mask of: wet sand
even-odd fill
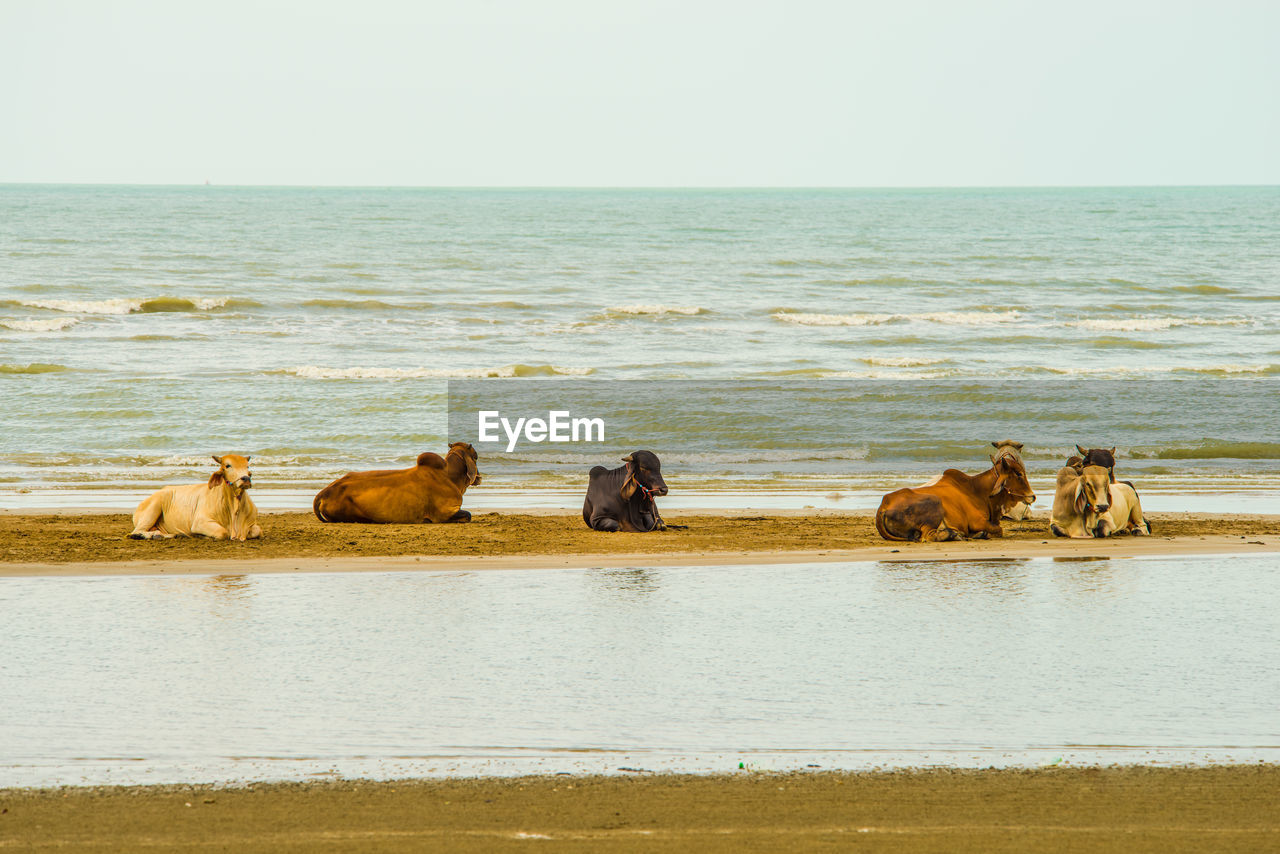
[[[0,791],[0,850],[121,852],[156,850],[227,850],[240,852],[453,851],[800,851],[847,850],[937,852],[1082,852],[1261,851],[1280,847],[1280,768],[1271,765],[1197,768],[1066,768],[989,771],[936,770],[855,774],[810,773],[719,776],[645,775],[390,782],[329,782],[261,785],[232,789],[193,786]]]
[[[1122,536],[1101,540],[1067,540],[1051,536],[1045,519],[1005,523],[1006,537],[997,540],[922,544],[885,542],[875,531],[870,513],[771,514],[705,513],[668,517],[667,522],[689,528],[644,534],[610,534],[588,530],[577,515],[486,513],[463,525],[377,525],[323,524],[306,512],[263,514],[264,539],[240,543],[193,538],[136,542],[125,536],[132,527],[127,514],[0,514],[0,575],[34,575],[336,571],[462,568],[534,568],[645,565],[697,565],[733,563],[1045,557],[1102,557],[1280,551],[1280,516],[1171,513],[1151,516],[1153,537]]]

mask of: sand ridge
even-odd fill
[[[686,565],[884,560],[937,560],[1045,557],[1074,558],[1223,553],[1263,553],[1280,551],[1280,516],[1245,516],[1178,513],[1152,516],[1153,537],[1116,537],[1103,540],[1067,540],[1051,536],[1045,519],[1005,523],[1006,536],[995,540],[921,544],[887,542],[876,534],[870,513],[798,515],[691,514],[667,519],[688,529],[642,534],[611,534],[589,530],[578,515],[486,513],[465,524],[435,525],[324,524],[307,512],[263,514],[264,539],[246,542],[221,542],[198,538],[140,541],[125,538],[132,526],[126,514],[7,514],[0,517],[0,575],[191,573],[385,570],[390,569],[493,569],[647,565]]]

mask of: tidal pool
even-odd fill
[[[0,579],[0,786],[79,784],[495,774],[873,767],[1280,761],[1280,555],[1108,560],[1051,559],[568,570]]]

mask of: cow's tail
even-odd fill
[[[907,541],[907,538],[894,534],[887,529],[884,520],[884,508],[882,507],[877,510],[875,518],[875,525],[878,532],[884,539],[892,541]]]
[[[321,499],[323,495],[323,491],[317,494],[313,502],[313,511],[316,517],[322,522],[331,522],[332,520],[326,517],[321,508]]]

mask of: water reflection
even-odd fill
[[[875,563],[888,591],[956,595],[982,594],[1003,597],[1019,596],[1027,593],[1030,558],[991,558],[971,561],[882,561]]]
[[[587,576],[593,584],[594,589],[623,598],[632,599],[641,599],[650,594],[658,593],[660,587],[657,574],[653,569],[639,568],[594,568],[587,571]]]
[[[1280,608],[1280,566],[1273,556],[1064,562],[1018,559],[680,568],[160,577],[7,579],[0,605],[6,640],[0,671],[0,786],[76,782],[92,757],[140,757],[149,774],[163,768],[163,780],[206,780],[235,773],[236,757],[264,757],[265,766],[306,756],[347,770],[402,757],[523,755],[545,757],[579,749],[640,751],[678,759],[711,751],[987,751],[994,762],[1011,752],[1105,744],[1186,749],[1274,746],[1280,682],[1274,678],[1275,614]],[[65,776],[39,776],[54,767],[74,769]]]

